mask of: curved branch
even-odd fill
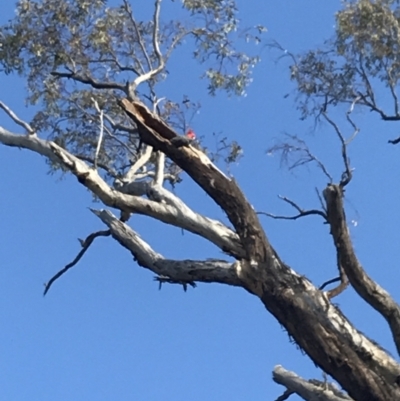
[[[145,150],[136,161],[129,169],[122,179],[122,181],[124,181],[129,182],[134,181],[136,172],[145,165],[146,165],[149,160],[150,160],[153,150],[154,149],[150,146],[146,146]]]
[[[30,125],[30,124],[26,122],[21,119],[4,103],[0,101],[0,108],[4,110],[14,122],[24,128],[28,134],[32,135],[36,135],[35,131],[33,129]]]
[[[293,216],[282,216],[276,215],[266,212],[257,212],[257,214],[262,215],[273,218],[273,219],[292,220],[296,220],[299,218],[311,215],[318,215],[322,217],[325,221],[327,221],[327,217],[325,212],[316,209],[306,210],[303,209],[293,201],[286,197],[280,196],[279,197],[280,199],[289,204],[299,212],[297,215]]]
[[[205,154],[191,146],[177,148],[170,142],[177,134],[142,103],[125,99],[119,103],[127,114],[137,124],[140,137],[146,143],[163,152],[181,168],[224,210],[239,236],[246,255],[238,267],[237,272],[244,288],[258,296],[266,307],[287,330],[297,343],[311,358],[318,365],[341,384],[353,398],[380,401],[384,399],[400,399],[400,389],[395,384],[400,372],[400,366],[390,355],[354,328],[338,309],[330,303],[326,295],[317,289],[304,277],[295,272],[281,260],[267,239],[255,211],[233,179],[228,177],[218,170]]]
[[[153,47],[155,55],[158,61],[158,66],[154,68],[151,68],[148,72],[141,75],[134,80],[132,85],[135,89],[142,83],[149,80],[161,72],[165,67],[165,61],[159,47],[159,19],[161,4],[161,0],[155,0],[155,7],[153,17],[153,31],[152,35],[153,43]],[[131,90],[132,93],[132,87]]]
[[[331,119],[330,119],[325,111],[321,113],[326,120],[334,129],[341,143],[341,150],[343,162],[345,167],[345,171],[342,175],[342,179],[340,183],[343,188],[351,181],[352,177],[352,171],[350,167],[349,160],[347,153],[347,144],[337,124]],[[347,116],[348,120],[353,124],[350,118],[348,112]]]
[[[130,251],[139,265],[150,270],[159,276],[167,278],[176,283],[185,283],[189,284],[195,281],[210,283],[220,283],[235,286],[243,286],[237,273],[239,262],[231,263],[225,261],[212,259],[203,261],[187,260],[180,261],[167,259],[152,249],[149,244],[142,240],[138,234],[128,226],[122,222],[110,212],[106,210],[92,210],[92,212],[102,220],[109,228],[113,237],[124,247]]]
[[[0,127],[0,142],[5,145],[29,149],[48,158],[56,163],[62,163],[69,171],[75,175],[80,183],[90,190],[106,205],[128,213],[137,213],[152,217],[162,222],[181,228],[205,238],[232,256],[240,258],[245,254],[236,233],[218,221],[195,214],[190,218],[186,218],[175,207],[129,195],[124,194],[110,187],[95,170],[79,159],[53,142],[40,139],[35,136],[26,136],[14,134]]]
[[[328,185],[323,193],[327,206],[328,221],[330,225],[332,234],[337,252],[340,265],[344,270],[351,284],[356,291],[363,299],[383,316],[389,324],[398,353],[400,354],[400,307],[389,294],[373,280],[369,277],[358,260],[353,247],[346,222],[345,214],[343,204],[343,189],[338,185]]]
[[[146,60],[147,64],[149,70],[152,70],[152,66],[151,61],[143,41],[142,35],[140,33],[136,20],[135,20],[131,6],[127,0],[123,0],[124,6],[123,6],[129,17],[136,34],[139,45]],[[145,71],[142,65],[138,59],[138,61],[141,71],[143,75]]]
[[[84,240],[79,240],[81,244],[82,248],[81,250],[71,263],[68,264],[62,269],[58,272],[46,283],[43,295],[46,295],[53,283],[59,278],[63,275],[71,268],[76,265],[86,252],[89,248],[93,241],[97,238],[101,236],[111,236],[111,230],[106,230],[104,231],[99,231],[91,234]]]

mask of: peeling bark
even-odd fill
[[[215,167],[202,152],[189,146],[177,149],[169,142],[177,134],[141,103],[125,99],[120,102],[121,106],[137,126],[142,141],[163,152],[191,176],[194,181],[224,210],[239,236],[246,255],[241,261],[238,274],[246,289],[259,297],[265,306],[288,331],[298,344],[311,358],[314,362],[339,382],[355,400],[378,401],[400,399],[400,390],[396,382],[400,369],[399,364],[383,350],[355,329],[337,308],[332,305],[326,295],[317,289],[305,278],[300,276],[282,262],[270,244],[253,209],[234,180],[226,176]]]

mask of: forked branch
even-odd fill
[[[102,220],[102,222],[108,226],[114,239],[118,241],[121,245],[130,251],[139,265],[150,270],[158,276],[167,278],[172,282],[181,284],[185,283],[190,285],[194,282],[213,282],[226,284],[234,286],[242,286],[241,281],[237,273],[239,262],[231,263],[221,260],[207,260],[203,261],[187,260],[180,261],[167,259],[152,249],[150,245],[143,240],[132,228],[122,222],[110,212],[106,210],[92,210],[92,212]]]
[[[296,220],[299,218],[311,215],[318,215],[322,217],[323,217],[324,221],[327,221],[327,217],[325,212],[317,209],[305,210],[302,208],[296,203],[288,198],[283,196],[279,196],[279,198],[290,205],[298,211],[298,214],[293,216],[288,216],[276,215],[271,213],[265,212],[257,212],[257,214],[262,215],[273,218],[273,219],[292,220]]]

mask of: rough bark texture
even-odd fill
[[[177,134],[139,102],[126,100],[120,102],[121,106],[138,127],[141,138],[144,142],[163,152],[191,176],[218,205],[224,210],[239,236],[246,255],[239,265],[238,275],[246,289],[256,295],[318,366],[337,380],[348,392],[353,399],[367,401],[400,400],[400,390],[396,382],[400,372],[400,367],[395,360],[351,325],[338,309],[331,304],[327,296],[316,288],[305,278],[298,275],[281,261],[268,241],[255,212],[234,180],[221,173],[202,152],[191,147],[178,149],[171,144],[170,140]]]
[[[233,229],[216,220],[210,219],[193,211],[156,181],[147,187],[141,186],[137,196],[129,194],[128,183],[125,188],[128,194],[108,185],[95,169],[53,142],[40,139],[35,135],[16,135],[0,127],[0,142],[6,145],[30,149],[62,165],[106,205],[125,213],[139,213],[190,231],[207,239],[236,259],[234,263],[221,260],[211,259],[203,261],[186,260],[182,261],[168,260],[151,248],[132,228],[108,211],[93,211],[108,227],[111,235],[122,245],[129,250],[140,265],[156,273],[161,281],[191,286],[196,281],[215,282],[242,287],[259,298],[264,305],[287,330],[290,335],[318,366],[337,380],[354,400],[367,401],[400,400],[400,366],[388,353],[355,329],[338,308],[331,303],[327,294],[319,290],[308,280],[294,271],[281,260],[269,242],[254,210],[234,180],[220,171],[202,151],[191,146],[177,148],[170,142],[177,134],[141,103],[124,99],[119,103],[137,126],[143,142],[164,153],[180,167],[224,210],[232,224]],[[399,342],[399,307],[388,294],[367,276],[355,255],[348,232],[342,203],[343,193],[341,185],[329,185],[324,192],[328,218],[339,261],[351,284],[362,297],[387,319],[397,345]],[[149,200],[140,196],[145,190]]]
[[[338,185],[330,185],[323,191],[327,206],[328,218],[331,227],[331,231],[337,251],[339,261],[345,272],[351,284],[356,291],[362,298],[385,318],[389,324],[398,353],[400,354],[400,307],[386,291],[373,280],[368,275],[364,270],[355,253],[350,237],[346,221],[343,203],[343,189]]]

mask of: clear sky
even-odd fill
[[[322,378],[321,372],[290,342],[286,333],[257,299],[240,289],[217,285],[201,284],[185,293],[180,286],[166,285],[159,291],[151,273],[137,266],[129,253],[110,238],[99,238],[80,263],[53,286],[46,297],[42,296],[43,284],[57,271],[74,258],[79,249],[78,239],[104,227],[88,208],[101,208],[101,204],[93,204],[90,194],[72,177],[50,176],[44,158],[26,151],[0,146],[0,266],[0,399],[17,401],[122,400],[258,401],[273,400],[284,391],[270,379],[272,370],[277,363],[307,378]],[[206,82],[199,79],[200,69],[183,50],[172,59],[170,80],[159,95],[180,99],[185,94],[202,103],[201,111],[192,122],[193,128],[211,144],[213,131],[238,141],[244,149],[244,158],[232,170],[256,210],[285,214],[294,212],[276,198],[279,194],[291,197],[306,208],[319,207],[314,188],[323,189],[327,181],[314,167],[289,172],[280,166],[278,157],[268,157],[265,150],[283,133],[302,135],[339,180],[342,169],[339,144],[333,132],[323,123],[315,128],[312,121],[300,121],[294,102],[287,61],[275,62],[279,54],[260,46],[262,61],[255,70],[253,83],[244,98],[227,98],[223,93],[213,98],[207,95]],[[357,223],[350,228],[356,249],[365,270],[399,300],[399,174],[400,168],[399,147],[388,145],[387,140],[398,136],[395,125],[385,125],[365,111],[355,115],[362,131],[349,149],[355,176],[346,193],[347,217]],[[333,34],[335,13],[341,1],[302,0],[260,1],[239,0],[238,4],[243,25],[264,24],[268,29],[266,40],[276,40],[295,54],[320,44]],[[334,250],[328,228],[315,216],[295,222],[280,222],[261,217],[270,240],[285,262],[318,285],[337,276]],[[136,215],[131,221],[135,228],[157,251],[170,258],[223,258],[223,254],[200,238]],[[395,355],[395,351],[387,325],[378,314],[369,310],[350,288],[334,300],[356,326]],[[24,104],[24,81],[12,76],[0,76],[0,98],[28,121],[32,113]],[[225,219],[221,212],[186,176],[177,193],[195,210],[216,218]],[[11,1],[2,3],[1,23],[13,17],[14,6]],[[20,133],[4,114],[0,114],[0,125]],[[131,0],[134,9],[143,1]]]

